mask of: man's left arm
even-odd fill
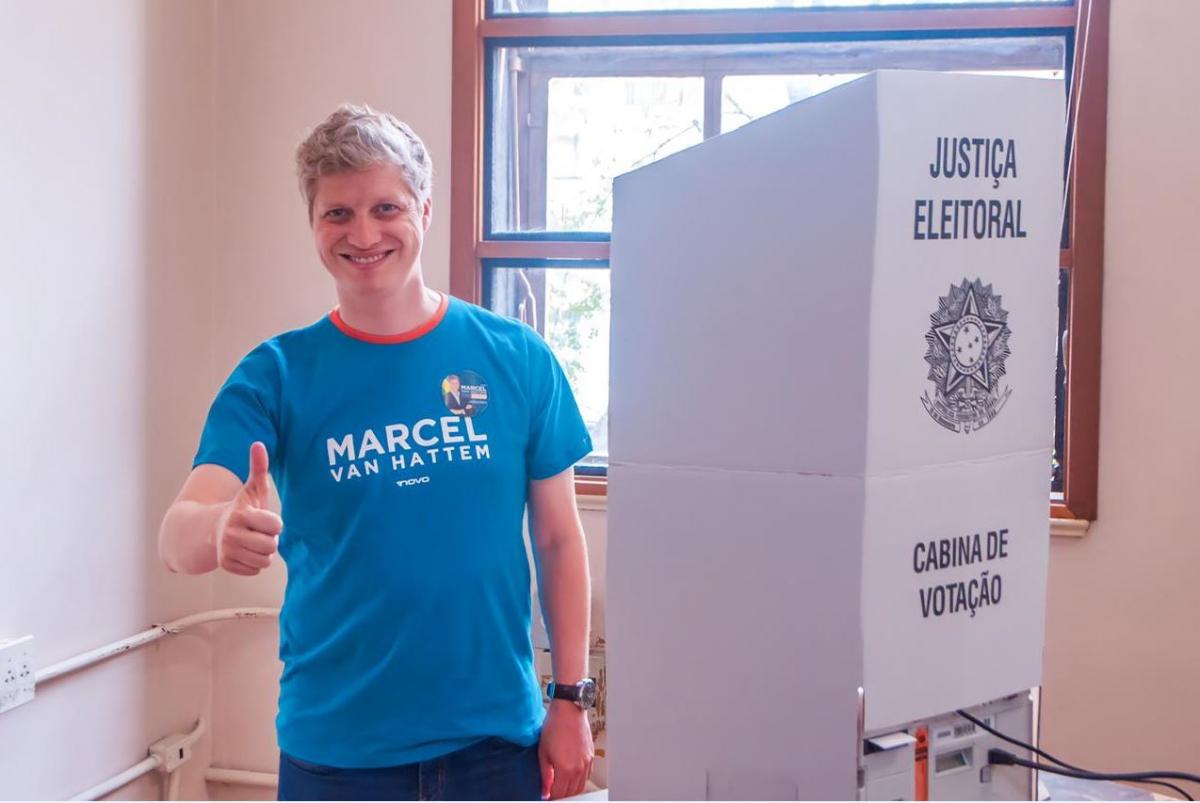
[[[539,592],[550,638],[553,677],[556,684],[572,686],[587,676],[588,645],[591,595],[586,544],[575,501],[573,467],[552,477],[531,481],[529,496],[531,536],[537,553],[539,568]],[[594,749],[586,712],[568,700],[552,700],[542,731],[539,754],[542,769],[543,795],[554,800],[582,793],[591,771]]]

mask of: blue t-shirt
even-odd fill
[[[548,347],[530,327],[454,299],[444,301],[437,315],[419,330],[385,339],[356,333],[334,312],[308,327],[273,337],[247,355],[224,384],[210,409],[194,464],[219,464],[246,480],[250,444],[259,439],[267,446],[272,477],[280,493],[284,526],[278,546],[289,572],[280,621],[280,658],[284,662],[277,725],[279,748],[303,760],[346,768],[386,766],[428,760],[495,735],[526,746],[535,742],[544,716],[531,643],[531,583],[522,529],[529,481],[561,473],[591,451],[591,441],[565,377]]]

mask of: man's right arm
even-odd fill
[[[174,572],[189,574],[206,573],[220,567],[237,574],[254,575],[269,565],[277,546],[276,538],[282,530],[282,520],[279,515],[277,497],[271,492],[266,449],[261,443],[251,446],[249,479],[243,484],[231,470],[217,464],[203,464],[195,467],[164,517],[159,533],[159,554],[167,568]]]

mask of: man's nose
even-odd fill
[[[377,244],[380,239],[379,226],[368,216],[360,216],[351,226],[348,236],[348,241],[351,246],[357,249],[366,250]]]

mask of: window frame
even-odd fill
[[[540,41],[557,44],[580,39],[606,43],[670,37],[739,36],[750,37],[813,36],[969,34],[985,31],[1074,32],[1068,40],[1071,82],[1068,103],[1069,136],[1067,246],[1060,251],[1060,266],[1069,276],[1062,495],[1050,498],[1050,517],[1091,522],[1097,515],[1099,393],[1109,18],[1111,0],[1088,0],[1022,7],[970,6],[589,13],[486,16],[488,0],[453,0],[450,293],[471,303],[482,303],[485,265],[511,261],[609,260],[609,241],[575,235],[523,237],[508,233],[485,238],[484,200],[485,83],[489,45]],[[607,493],[607,478],[580,474],[576,479],[577,494],[595,496]],[[706,110],[705,129],[709,128],[712,110]]]

